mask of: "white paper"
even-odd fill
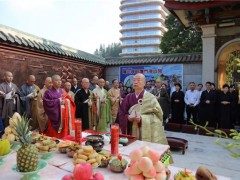
[[[10,92],[6,94],[5,99],[12,99],[12,91],[10,91]]]
[[[5,93],[2,91],[0,91],[0,94],[4,95]]]
[[[26,96],[29,97],[33,96],[33,93],[31,93]]]
[[[131,118],[136,117],[140,117],[141,114],[139,114],[141,113],[135,110],[132,110],[130,115],[128,116]]]
[[[88,103],[89,99],[88,99],[83,102],[84,103]]]

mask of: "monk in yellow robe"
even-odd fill
[[[168,143],[162,126],[163,120],[163,113],[161,108],[156,98],[150,93],[144,90],[144,87],[146,83],[145,75],[139,73],[134,76],[133,81],[133,85],[135,92],[128,95],[124,99],[120,106],[119,111],[119,123],[122,133],[136,136],[140,140],[146,141],[163,144],[167,145]]]
[[[95,98],[96,112],[95,117],[96,115],[96,130],[99,132],[107,132],[107,129],[112,121],[111,110],[110,100],[108,92],[104,89],[105,80],[103,79],[99,79],[98,82],[98,87],[96,87],[93,91],[93,92]]]

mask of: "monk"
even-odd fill
[[[23,113],[28,117],[32,119],[30,123],[32,130],[36,130],[39,127],[37,119],[37,96],[40,90],[40,89],[35,83],[36,79],[34,75],[29,75],[28,78],[27,82],[22,85],[19,92],[20,96],[22,112]]]
[[[42,133],[44,132],[47,126],[48,118],[45,112],[43,105],[43,98],[45,91],[51,88],[52,88],[52,79],[51,77],[47,77],[45,80],[44,86],[40,91],[37,98],[37,118],[39,126],[39,132]]]
[[[73,100],[74,100],[74,94],[71,90],[71,83],[70,82],[66,82],[64,85],[64,89]]]
[[[66,91],[60,88],[62,83],[61,79],[59,75],[53,75],[52,77],[53,87],[45,92],[43,98],[43,104],[46,115],[47,114],[48,118],[47,129],[46,129],[44,134],[48,136],[59,138],[62,138],[70,134],[72,134],[72,132],[75,128],[74,124],[75,116],[75,104],[71,97],[66,93]]]
[[[163,144],[168,144],[164,133],[162,124],[163,122],[163,113],[161,108],[156,98],[150,93],[144,90],[144,87],[146,83],[146,79],[144,75],[139,73],[134,76],[133,81],[133,85],[135,92],[127,95],[121,104],[119,110],[119,125],[121,130],[123,134],[127,134],[136,136],[140,140],[146,141]]]
[[[93,92],[95,99],[95,103],[97,110],[95,116],[96,114],[96,130],[99,132],[107,132],[108,125],[112,122],[111,113],[111,109],[110,100],[108,92],[104,89],[105,81],[105,80],[101,78],[101,79],[98,80],[98,85],[93,91]]]
[[[122,100],[119,87],[119,83],[117,79],[115,79],[112,81],[113,87],[108,91],[111,101],[111,106],[112,118],[112,122],[116,122],[114,121],[116,120],[119,106]]]
[[[90,83],[88,78],[83,78],[81,82],[81,86],[82,88],[76,92],[75,96],[76,112],[76,118],[81,118],[82,120],[82,130],[86,130],[88,129],[93,130],[93,128],[96,124],[93,117],[93,94],[91,90],[89,90],[89,87]]]
[[[19,90],[17,86],[12,82],[13,80],[13,76],[11,72],[7,71],[4,74],[4,82],[0,84],[0,112],[1,116],[0,117],[0,122],[2,117],[2,121],[5,128],[6,127],[9,125],[9,118],[10,116],[11,118],[15,111],[20,113],[20,104],[19,97],[17,93],[19,93]],[[1,132],[1,128],[0,130]]]

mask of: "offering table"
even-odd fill
[[[68,157],[67,154],[64,154],[57,151],[58,152],[53,152],[53,158],[48,160],[47,159],[48,165],[38,173],[43,180],[61,180],[62,177],[67,174],[72,173],[74,167],[73,162],[72,164],[73,159]],[[21,179],[22,176],[12,170],[12,168],[16,163],[16,152],[13,151],[12,153],[5,158],[3,159],[7,162],[4,166],[0,167],[0,179],[7,180],[16,180]],[[161,148],[165,148],[161,145],[157,144],[148,142],[140,141],[137,140],[127,146],[119,147],[119,151],[127,161],[129,161],[129,157],[128,156],[131,151],[135,149],[137,149],[145,145],[147,145],[149,148],[161,151]],[[104,176],[106,180],[121,180],[128,179],[125,175],[124,173],[118,173],[110,172],[112,171],[108,168],[97,168],[93,170],[95,174],[95,172],[101,172]],[[174,175],[185,167],[180,168],[172,166],[169,166],[170,172],[171,170],[171,175],[170,180],[173,180]],[[219,180],[230,180],[230,178],[225,177],[221,176],[217,176]],[[110,149],[110,145],[108,144],[103,147],[103,149],[109,151]],[[187,168],[191,166],[186,163],[186,168]]]

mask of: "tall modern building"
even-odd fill
[[[156,55],[162,53],[159,47],[163,34],[166,30],[165,25],[165,19],[168,14],[167,10],[164,8],[162,0],[121,0],[121,7],[120,5],[121,15],[120,13],[121,20],[120,24],[122,28],[120,31],[122,35],[120,39],[122,42],[122,51],[121,56],[129,56],[150,55]]]

